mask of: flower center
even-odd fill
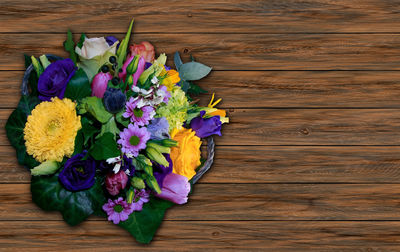
[[[115,212],[119,213],[123,211],[125,209],[120,205],[115,205],[113,208]]]
[[[133,146],[137,146],[139,144],[140,140],[140,139],[139,137],[134,135],[135,136],[131,136],[130,140],[129,138],[129,143]]]
[[[60,122],[59,124],[58,120],[53,120],[49,122],[47,126],[47,130],[49,135],[51,135],[55,134],[55,133],[59,127],[60,126]]]
[[[141,109],[135,108],[133,112],[135,117],[141,118],[143,115],[143,111]]]
[[[75,170],[80,173],[83,174],[85,174],[85,172],[83,168],[84,167],[76,167]]]

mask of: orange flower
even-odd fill
[[[196,136],[194,131],[191,129],[187,129],[183,128],[179,130],[175,129],[171,133],[171,138],[178,142],[178,147],[172,147],[171,150],[170,156],[173,163],[173,172],[177,174],[185,176],[189,180],[196,174],[195,169],[201,164],[200,159],[201,154],[200,150],[201,142],[200,138]]]
[[[179,72],[176,71],[176,70],[170,69],[172,70],[166,71],[166,77],[162,80],[162,84],[166,86],[168,91],[171,91],[176,83],[180,82]]]
[[[138,54],[144,58],[146,62],[148,62],[152,63],[154,60],[155,55],[154,46],[150,43],[146,41],[145,41],[140,44],[134,44],[129,47],[131,55],[132,56]]]

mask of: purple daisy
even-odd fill
[[[116,142],[121,145],[122,145],[122,152],[129,154],[135,157],[138,156],[140,150],[145,149],[147,141],[150,139],[150,134],[145,127],[139,128],[138,125],[129,124],[127,129],[126,127],[120,134],[119,133],[120,139]]]
[[[130,205],[132,211],[141,211],[143,208],[144,203],[145,203],[149,202],[149,198],[150,194],[144,189],[139,190],[135,189],[135,195],[133,200],[131,204]]]
[[[136,99],[136,101],[132,96],[129,101],[126,104],[126,112],[122,115],[126,118],[130,118],[131,122],[138,125],[139,126],[144,126],[148,124],[150,120],[154,117],[155,113],[155,111],[153,107],[149,106],[144,106],[140,107],[138,106],[139,100],[140,99]]]
[[[103,210],[107,213],[109,221],[113,221],[114,224],[118,224],[120,221],[124,221],[128,219],[130,214],[133,212],[132,206],[125,201],[124,201],[122,197],[117,198],[119,199],[112,201],[114,200],[108,199],[107,203],[102,206]]]

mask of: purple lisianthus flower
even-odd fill
[[[170,166],[166,167],[156,162],[153,162],[152,160],[153,168],[153,174],[156,179],[158,184],[160,188],[162,188],[165,177],[172,172],[173,168],[173,163],[171,159],[169,154],[163,154],[166,159],[169,163],[169,165]]]
[[[74,75],[77,69],[74,64],[74,62],[70,59],[65,59],[63,60],[59,60],[52,63],[48,66],[40,76],[38,81],[38,85],[39,99],[43,101],[50,101],[52,97],[57,97],[63,100],[64,95],[67,85],[70,80]]]
[[[155,113],[155,112],[154,108],[150,106],[146,106],[138,107],[139,99],[135,100],[132,96],[129,101],[126,104],[126,111],[123,115],[123,117],[128,118],[130,118],[131,122],[139,126],[144,126],[148,124],[150,120],[154,117]]]
[[[132,211],[141,211],[143,208],[144,203],[150,202],[149,201],[149,192],[144,189],[139,190],[135,189],[134,196],[134,198],[131,204],[130,205]]]
[[[190,191],[190,184],[188,181],[187,177],[177,174],[173,173],[169,173],[165,178],[163,183],[163,187],[161,188],[161,192],[160,194],[156,194],[156,196],[163,199],[168,200],[177,204],[184,204],[186,203],[188,199],[188,195]]]
[[[95,179],[96,161],[90,157],[85,160],[82,160],[83,157],[86,156],[87,151],[84,151],[83,153],[75,155],[66,161],[64,165],[64,169],[60,172],[59,177],[61,183],[67,190],[75,192],[76,191],[85,190],[90,188],[95,184]]]
[[[133,212],[132,206],[125,201],[124,201],[122,197],[117,198],[119,199],[112,201],[114,200],[108,199],[107,203],[102,206],[103,210],[107,213],[109,221],[113,221],[114,224],[118,224],[120,221],[124,221],[128,219],[130,214]]]
[[[151,135],[151,139],[157,140],[161,140],[166,138],[170,138],[169,133],[169,125],[168,120],[164,117],[159,117],[161,118],[156,118],[151,121],[147,128]]]
[[[108,45],[110,46],[114,45],[115,42],[118,42],[118,39],[116,37],[112,36],[108,36],[106,37],[105,38],[105,39]],[[117,48],[118,50],[118,46],[119,46],[118,44]]]
[[[193,119],[192,120],[190,124],[191,128],[195,131],[196,136],[201,137],[199,138],[204,138],[215,134],[221,136],[221,125],[220,116],[215,116],[208,118],[203,118],[204,114],[205,116],[205,111],[201,111],[199,116]]]
[[[125,130],[119,134],[120,138],[120,139],[116,142],[122,146],[121,150],[125,153],[132,155],[135,157],[138,156],[140,150],[145,149],[147,141],[150,139],[150,134],[145,127],[140,128],[136,125],[130,124],[129,123],[128,128],[123,129]]]

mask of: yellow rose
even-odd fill
[[[191,129],[187,129],[183,128],[179,130],[174,129],[171,134],[171,138],[179,143],[178,147],[171,148],[170,156],[173,163],[173,172],[177,174],[185,176],[189,180],[196,174],[195,169],[201,164],[200,159],[201,154],[200,150],[201,142],[200,138],[196,136],[194,131]]]

